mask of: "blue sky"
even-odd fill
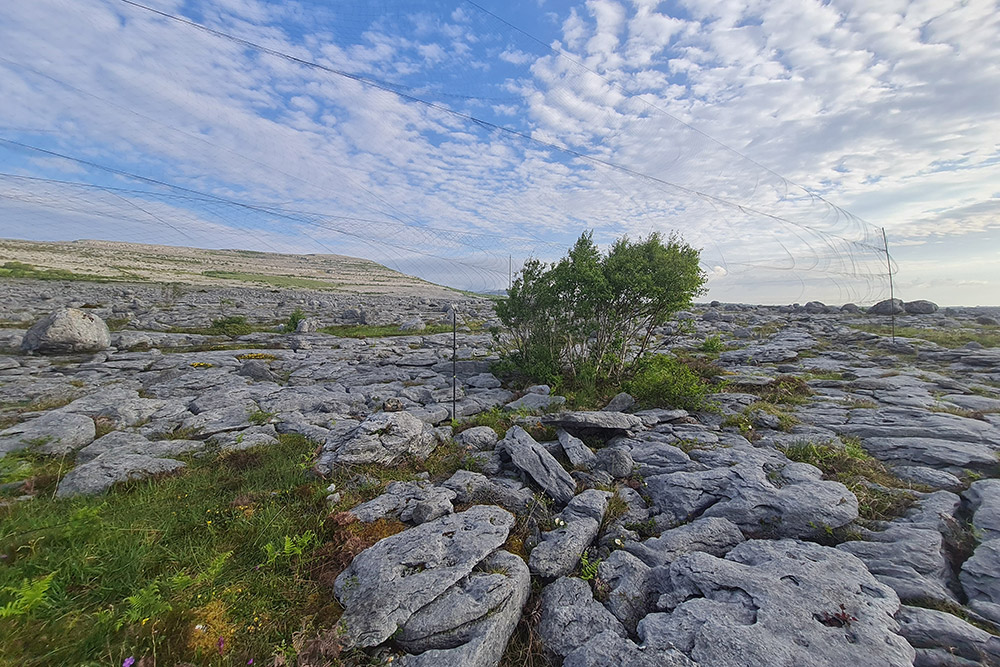
[[[872,301],[888,296],[880,227],[885,227],[897,265],[896,292],[904,299],[929,298],[944,304],[996,304],[1000,270],[1000,9],[994,1],[726,0],[452,1],[376,1],[144,0],[145,9],[121,0],[37,0],[0,6],[0,236],[41,239],[107,238],[148,243],[358,255],[440,282],[471,289],[505,288],[510,258],[516,266],[530,255],[554,260],[586,229],[599,241],[676,230],[701,252],[713,299],[766,303]]]

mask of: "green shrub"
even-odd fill
[[[208,330],[209,335],[224,335],[234,337],[250,334],[253,329],[244,316],[228,316],[214,320]]]
[[[605,254],[600,251],[589,233],[583,234],[563,259],[551,266],[534,259],[527,261],[508,292],[508,298],[495,303],[495,311],[506,329],[497,334],[508,369],[528,380],[556,385],[564,377],[566,387],[617,385],[633,375],[649,352],[654,329],[666,323],[674,312],[689,306],[694,296],[702,293],[706,277],[699,267],[699,252],[672,234],[665,242],[657,233],[636,242],[621,237]]]
[[[699,348],[702,351],[710,353],[718,353],[724,350],[725,346],[720,335],[716,334],[711,336],[706,337]]]
[[[662,355],[656,355],[644,361],[632,380],[626,383],[625,388],[637,401],[646,406],[681,408],[694,411],[704,406],[705,397],[711,392],[711,387],[696,373],[676,358]]]
[[[302,320],[306,318],[305,312],[300,307],[296,307],[286,320],[284,331],[287,332],[294,332]]]

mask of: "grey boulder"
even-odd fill
[[[125,454],[99,457],[87,463],[78,466],[72,470],[60,481],[56,493],[57,497],[67,497],[77,495],[93,495],[102,493],[118,482],[143,479],[153,475],[173,472],[186,466],[183,462],[171,459],[159,458],[143,454],[131,454]]]
[[[370,501],[360,504],[350,510],[361,522],[370,523],[389,516],[410,523],[423,523],[453,512],[452,500],[457,496],[456,492],[447,488],[437,487],[429,482],[393,482],[388,485],[386,492]]]
[[[434,430],[431,426],[406,412],[380,412],[372,415],[356,426],[343,432],[331,433],[324,444],[316,464],[316,469],[326,475],[336,464],[355,464],[376,463],[386,465],[393,465],[410,456],[420,459],[426,458],[435,448]]]
[[[411,654],[402,657],[399,664],[411,667],[497,667],[519,620],[530,591],[530,575],[522,559],[505,551],[496,551],[485,559],[476,570],[465,577],[429,604],[412,615],[395,638],[396,643]]]
[[[669,592],[661,596],[658,605],[667,612],[650,614],[639,623],[638,633],[648,648],[677,648],[699,664],[717,667],[753,667],[764,665],[804,667],[838,665],[892,667],[910,667],[916,653],[898,633],[898,623],[893,619],[900,602],[891,589],[874,579],[860,560],[838,550],[794,540],[753,540],[739,545],[722,559],[700,552],[683,556],[669,566]]]
[[[38,321],[25,333],[20,346],[22,351],[28,353],[53,354],[65,354],[89,352],[95,352],[109,348],[111,341],[109,329],[103,320],[91,313],[73,308],[60,308]]]
[[[341,639],[346,647],[371,647],[382,643],[404,626],[413,616],[471,573],[474,568],[504,543],[515,518],[507,511],[495,506],[475,506],[464,512],[449,515],[420,525],[382,540],[358,555],[336,579],[334,591],[344,610],[340,623]]]
[[[601,521],[612,493],[592,489],[584,492],[573,498],[564,511],[555,518],[558,523],[557,528],[541,533],[541,542],[530,552],[529,567],[533,574],[548,578],[568,575],[580,561],[581,555],[597,536]]]
[[[580,411],[576,412],[564,412],[556,414],[543,416],[541,421],[547,425],[561,428],[578,435],[586,435],[595,433],[610,434],[643,428],[642,419],[638,416],[621,412],[601,411]]]
[[[90,443],[94,439],[96,431],[93,419],[83,415],[61,412],[48,412],[39,417],[8,428],[0,432],[0,457],[9,452],[27,448],[44,453],[58,455],[65,455]]]
[[[874,315],[896,315],[903,314],[905,310],[904,302],[899,299],[887,299],[879,302],[868,308],[867,313]]]
[[[543,591],[540,604],[541,614],[537,629],[538,634],[546,649],[557,656],[564,657],[585,644],[594,636],[603,632],[609,632],[619,637],[626,637],[625,629],[619,620],[600,603],[594,600],[589,584],[578,578],[563,577],[548,585]]]
[[[537,442],[521,427],[513,426],[507,432],[504,438],[497,444],[496,449],[502,459],[526,475],[558,503],[563,504],[571,500],[576,490],[576,483],[570,475],[548,451]]]
[[[904,303],[904,309],[907,314],[934,314],[939,308],[936,303],[926,300],[916,300],[914,301]]]

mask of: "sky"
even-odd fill
[[[472,290],[501,290],[526,257],[556,260],[586,230],[604,247],[618,238],[675,233],[700,251],[711,300],[756,303],[872,303],[889,296],[886,232],[896,297],[957,305],[1000,305],[1000,5],[992,0],[771,0],[505,0],[299,0],[34,0],[0,3],[0,237],[46,240],[105,239],[187,246],[362,256],[439,283]]]

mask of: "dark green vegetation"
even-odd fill
[[[336,627],[341,610],[331,591],[334,579],[362,549],[406,527],[390,519],[364,525],[339,512],[380,494],[391,480],[407,480],[426,470],[435,481],[448,477],[460,467],[473,467],[465,451],[453,443],[440,446],[425,462],[412,461],[398,467],[370,466],[344,467],[322,481],[309,473],[316,445],[296,435],[281,435],[278,446],[189,458],[188,468],[173,476],[119,485],[105,496],[53,500],[56,482],[71,466],[71,460],[26,454],[2,458],[0,481],[25,481],[37,495],[35,499],[0,509],[0,665],[25,667],[59,665],[121,665],[128,657],[156,659],[162,664],[226,665],[269,664],[275,655],[294,663],[331,640],[323,632]],[[331,512],[324,500],[331,480],[343,491],[341,501]]]
[[[970,342],[977,342],[986,347],[1000,347],[1000,327],[984,325],[971,325],[965,328],[955,329],[937,328],[895,327],[895,333],[897,337],[923,340],[949,348],[959,348]],[[889,336],[893,333],[890,325],[876,325],[850,324],[851,328],[884,336]]]
[[[211,270],[202,272],[203,276],[246,282],[258,283],[281,287],[298,288],[322,290],[334,290],[342,287],[337,283],[317,279],[283,275],[275,275]]]
[[[622,237],[605,253],[601,253],[589,234],[583,234],[565,258],[550,266],[534,259],[527,262],[509,290],[508,298],[495,303],[496,312],[507,331],[496,334],[504,352],[498,371],[519,383],[538,382],[548,384],[581,404],[580,395],[593,399],[614,393],[624,383],[647,372],[651,376],[640,383],[640,388],[663,382],[663,362],[647,365],[655,328],[664,325],[675,312],[690,305],[693,298],[704,291],[705,276],[698,266],[699,252],[674,235],[664,241],[657,233],[635,243]]]
[[[694,410],[703,407],[705,397],[712,391],[712,387],[690,366],[677,358],[661,355],[655,355],[641,361],[633,377],[624,384],[625,389],[643,405],[655,407],[673,407]]]
[[[860,441],[854,438],[843,438],[842,446],[832,443],[826,444],[804,443],[792,445],[782,450],[789,459],[814,465],[823,472],[824,478],[841,482],[858,498],[859,514],[862,519],[887,521],[899,516],[914,503],[916,497],[907,491],[911,489],[925,491],[926,488],[903,481],[896,477],[880,462],[868,454],[861,446]]]

